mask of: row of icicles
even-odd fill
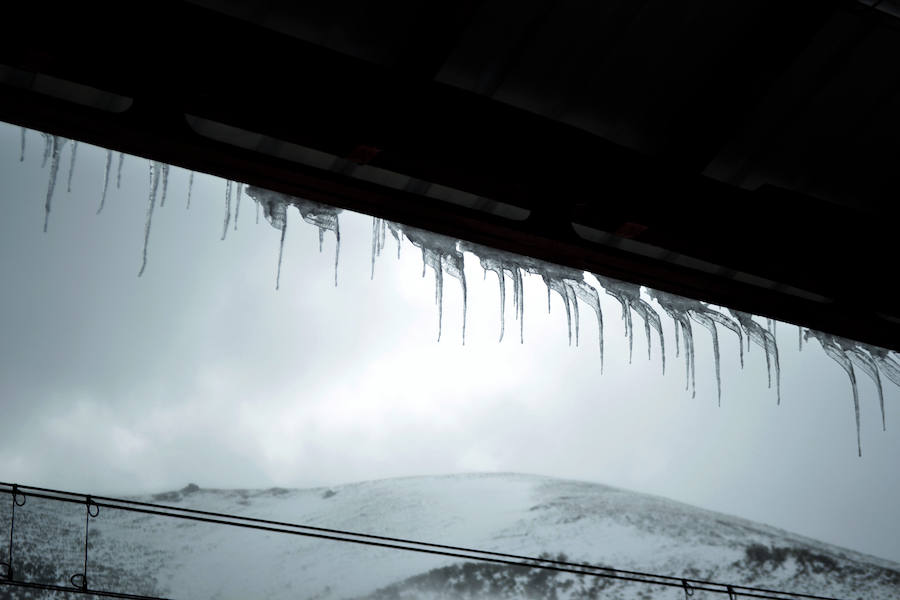
[[[423,277],[429,267],[435,276],[435,301],[438,307],[438,342],[441,336],[443,280],[445,274],[457,279],[462,287],[463,305],[462,339],[464,344],[467,303],[464,252],[478,257],[486,278],[489,271],[497,276],[500,298],[500,342],[505,336],[506,281],[512,282],[513,306],[519,325],[519,340],[524,343],[524,298],[523,275],[539,275],[547,286],[548,311],[552,292],[561,298],[567,316],[569,344],[579,344],[579,301],[592,309],[597,322],[601,374],[603,369],[603,346],[604,324],[598,288],[585,281],[584,272],[505,252],[373,217],[371,274],[374,278],[376,258],[382,255],[388,231],[396,242],[398,259],[404,238],[422,252]],[[695,367],[692,323],[701,325],[711,336],[719,406],[722,396],[719,344],[720,327],[737,337],[741,368],[744,363],[744,347],[759,346],[766,358],[769,388],[775,383],[777,403],[781,403],[779,354],[775,334],[775,321],[769,318],[765,328],[750,315],[733,309],[718,310],[706,303],[643,287],[646,293],[674,323],[676,358],[683,347],[686,373],[686,389],[696,396]],[[232,218],[232,197],[234,201],[234,227],[236,231],[242,191],[256,202],[256,223],[262,208],[266,220],[280,232],[276,290],[279,286],[283,250],[287,227],[287,209],[292,206],[297,208],[303,220],[318,228],[320,252],[325,233],[330,230],[335,236],[334,285],[337,281],[340,244],[339,209],[325,205],[228,180],[225,187],[225,213],[221,239],[225,240]],[[883,430],[886,424],[882,376],[900,386],[900,361],[895,353],[882,348],[799,327],[799,348],[810,338],[816,339],[829,357],[839,364],[846,373],[851,384],[859,455],[861,456],[860,417],[857,371],[861,371],[874,381],[878,393]],[[635,315],[642,321],[647,341],[648,360],[652,351],[652,331],[657,335],[663,373],[666,365],[665,342],[660,314],[653,305],[642,297],[641,286],[595,275],[601,290],[619,302],[631,363]],[[70,142],[71,148],[67,187],[70,192],[78,143],[58,136],[40,133],[44,140],[42,167],[50,165],[43,229],[46,233],[62,150]],[[160,207],[165,206],[170,166],[164,163],[149,160],[149,192],[139,277],[145,270],[153,214],[158,198]],[[113,164],[113,151],[107,150],[103,188],[97,213],[103,212]],[[125,154],[118,153],[116,187],[120,187]],[[194,173],[190,171],[186,207],[190,207]],[[26,129],[22,128],[20,162],[25,158]]]

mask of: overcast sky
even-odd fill
[[[469,307],[466,346],[461,346],[461,293],[457,280],[445,278],[444,335],[438,344],[433,274],[421,278],[421,254],[407,243],[398,262],[391,240],[370,281],[371,217],[344,212],[341,216],[342,241],[338,288],[333,286],[333,235],[319,255],[317,231],[290,211],[280,291],[274,289],[279,233],[263,221],[255,225],[255,205],[244,195],[238,226],[221,242],[225,181],[197,174],[190,211],[185,210],[188,173],[172,168],[166,205],[154,214],[147,271],[138,279],[148,185],[147,160],[128,157],[119,191],[113,174],[105,210],[98,215],[106,151],[80,144],[71,194],[66,192],[70,146],[64,150],[47,234],[41,233],[48,169],[41,169],[42,139],[30,131],[25,161],[19,162],[20,128],[0,124],[0,279],[3,283],[0,312],[0,480],[96,493],[121,494],[169,490],[194,482],[204,487],[314,486],[398,476],[474,471],[516,471],[593,481],[656,494],[767,523],[900,562],[899,390],[886,384],[888,431],[884,433],[872,381],[860,377],[863,458],[857,457],[850,383],[814,342],[798,352],[796,327],[779,325],[783,405],[767,387],[764,354],[754,346],[740,371],[736,337],[721,332],[724,401],[717,409],[710,337],[696,327],[697,396],[686,394],[683,359],[674,357],[674,329],[665,317],[668,369],[662,376],[656,339],[648,363],[642,324],[637,320],[633,364],[629,365],[619,308],[612,297],[604,297],[606,370],[600,375],[596,322],[583,306],[580,347],[568,347],[563,306],[556,295],[548,316],[544,283],[534,275],[525,279],[525,344],[519,344],[509,294],[507,336],[499,343],[499,295],[495,275],[484,278],[477,260],[466,255]]]

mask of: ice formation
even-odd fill
[[[280,276],[287,222],[287,208],[292,205],[297,208],[303,220],[308,223],[317,227],[319,236],[319,249],[321,253],[325,232],[330,231],[335,234],[334,282],[337,287],[337,281],[340,250],[340,235],[339,216],[341,209],[336,208],[315,202],[248,185],[245,189],[246,194],[256,202],[258,207],[262,207],[266,220],[275,228],[281,231],[276,282],[276,290],[280,285]]]
[[[696,393],[695,366],[693,335],[691,321],[695,322],[704,327],[710,334],[713,352],[718,402],[721,406],[722,390],[720,367],[720,355],[718,331],[716,326],[720,325],[736,334],[738,338],[739,355],[741,367],[743,367],[743,327],[740,321],[716,310],[702,302],[655,290],[648,290],[648,295],[657,301],[675,325],[675,334],[676,356],[678,356],[680,341],[679,337],[684,340],[687,383],[694,397]],[[664,341],[660,330],[661,345]]]
[[[749,314],[731,309],[720,309],[702,302],[593,274],[599,285],[588,283],[583,272],[373,217],[371,272],[373,278],[376,260],[383,253],[388,231],[396,242],[398,259],[404,239],[420,250],[423,262],[423,276],[431,269],[435,278],[435,302],[438,307],[438,340],[442,337],[443,288],[444,274],[460,281],[463,299],[462,342],[466,336],[467,287],[464,266],[466,252],[478,257],[486,278],[489,270],[497,276],[500,301],[500,341],[504,339],[505,331],[507,277],[512,284],[514,316],[519,322],[519,341],[524,344],[524,275],[540,275],[547,288],[549,311],[553,292],[558,295],[566,312],[569,345],[579,343],[579,300],[594,311],[598,325],[599,369],[603,370],[604,324],[599,293],[604,292],[619,303],[632,362],[635,314],[642,319],[647,342],[648,360],[652,358],[652,330],[658,335],[663,373],[666,365],[665,341],[660,314],[651,302],[655,302],[674,324],[676,358],[680,353],[683,338],[687,390],[696,395],[695,355],[692,321],[707,330],[711,338],[719,405],[722,397],[720,366],[719,325],[737,335],[740,363],[743,368],[744,337],[749,351],[752,343],[762,349],[766,358],[768,385],[772,388],[773,368],[777,401],[780,405],[780,368],[775,321],[767,318],[765,328]],[[883,430],[886,424],[882,376],[900,387],[900,360],[894,352],[820,332],[798,327],[798,349],[811,337],[817,340],[826,354],[841,366],[850,380],[856,424],[858,452],[861,456],[860,406],[856,372],[861,370],[873,381],[877,390]],[[256,223],[261,211],[269,223],[280,232],[276,287],[279,289],[288,207],[295,206],[304,221],[318,228],[320,253],[326,232],[332,232],[335,237],[334,281],[336,286],[340,252],[340,209],[264,189],[237,183],[235,209],[235,230],[243,190],[256,202]],[[149,161],[150,180],[141,264],[138,277],[145,271],[153,213],[162,182],[160,206],[165,203],[170,166],[164,163]],[[46,232],[63,147],[71,140],[42,133],[44,144],[42,166],[50,165],[45,203],[44,231]],[[231,197],[235,182],[227,181],[222,239],[226,237],[231,217]],[[98,214],[104,209],[112,163],[112,151],[107,150],[103,189]],[[74,172],[77,144],[72,142],[68,189]],[[120,187],[125,154],[119,153],[116,186]],[[20,160],[24,160],[27,131],[22,128]],[[191,171],[188,182],[187,209],[190,205],[194,175]]]
[[[877,389],[881,413],[883,430],[886,430],[886,419],[881,374],[883,373],[895,384],[900,385],[900,362],[885,350],[829,334],[811,330],[805,330],[804,337],[808,340],[811,336],[818,341],[827,355],[840,365],[848,376],[851,386],[857,434],[858,452],[861,457],[860,407],[855,366],[871,378]]]
[[[70,163],[67,181],[67,193],[71,193],[71,187],[73,175],[75,167],[77,150],[78,146],[78,142],[73,140],[72,145],[72,149],[70,157]]]
[[[607,294],[615,298],[620,304],[622,311],[622,316],[625,326],[625,334],[629,344],[629,364],[632,360],[633,344],[633,323],[631,313],[633,312],[639,315],[643,320],[647,343],[648,360],[652,358],[651,353],[651,328],[655,330],[659,336],[662,370],[665,374],[665,346],[661,320],[655,309],[647,302],[640,297],[640,285],[629,283],[607,278],[594,274],[594,276],[605,290]]]
[[[438,306],[438,329],[437,340],[440,341],[442,330],[443,284],[443,276],[444,272],[460,281],[462,291],[463,303],[462,343],[465,344],[465,339],[467,304],[467,289],[464,268],[463,254],[457,247],[455,239],[412,227],[402,227],[402,233],[412,244],[421,250],[423,263],[422,276],[426,276],[426,267],[430,267],[434,273],[435,281],[435,301]]]
[[[48,185],[45,202],[45,214],[44,218],[43,231],[47,232],[52,199],[53,194],[55,189],[59,166],[59,162],[61,151],[65,144],[68,140],[59,136],[51,136],[47,134],[42,134],[45,141],[45,146],[42,167],[46,165],[48,160],[50,161],[50,170],[48,180]]]
[[[97,215],[101,213],[104,207],[108,188],[112,159],[112,151],[107,149],[107,154],[104,175],[104,182],[100,204],[97,211]]]
[[[160,207],[164,207],[167,195],[168,180],[168,176],[170,167],[167,163],[157,163],[161,170],[161,179],[162,189],[160,201]]]
[[[777,402],[780,406],[780,366],[778,348],[774,333],[774,325],[770,331],[755,322],[750,314],[731,309],[730,311],[738,321],[747,339],[747,349],[749,353],[751,341],[762,348],[765,354],[767,369],[768,384],[771,389],[772,382],[772,369],[774,365]]]
[[[25,127],[21,127],[20,156],[20,162],[23,162],[25,157],[26,143],[26,134],[27,130]]]
[[[234,230],[237,231],[240,206],[241,197],[242,189],[242,184],[236,181],[236,200],[234,220]]]
[[[117,175],[116,186],[119,190],[121,186],[122,173],[125,157],[125,153],[121,152],[120,151],[117,169]]]
[[[577,345],[579,334],[579,316],[577,300],[581,299],[594,310],[598,323],[601,371],[602,370],[603,322],[597,290],[585,282],[583,272],[468,242],[463,242],[441,235],[375,218],[373,222],[372,261],[372,276],[376,258],[381,255],[385,244],[386,231],[390,231],[397,242],[398,258],[403,237],[421,250],[423,258],[423,277],[427,267],[431,267],[435,277],[435,298],[439,308],[438,323],[438,341],[441,336],[443,281],[444,272],[460,280],[463,294],[463,314],[462,341],[465,342],[465,335],[467,304],[467,292],[464,269],[464,252],[475,254],[479,259],[486,275],[489,270],[497,275],[500,294],[500,340],[502,341],[505,331],[506,276],[513,282],[513,300],[515,315],[520,325],[520,343],[524,343],[524,300],[523,275],[527,273],[541,276],[548,290],[548,300],[552,291],[560,296],[567,314],[569,344],[574,336]]]
[[[190,210],[190,204],[193,185],[194,173],[192,170],[189,175],[188,187],[187,196],[186,210]]]
[[[225,198],[225,215],[223,228],[223,232],[221,238],[224,242],[226,238],[231,217],[231,200],[233,183],[230,179],[226,181]]]
[[[159,184],[161,168],[161,164],[151,160],[149,165],[150,179],[148,206],[145,224],[144,240],[142,254],[142,260],[140,269],[138,273],[138,277],[142,276],[147,264],[147,255],[152,219],[156,201],[157,192]]]

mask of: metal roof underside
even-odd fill
[[[900,308],[890,289],[896,258],[894,205],[900,190],[900,1],[668,0],[471,0],[425,2],[374,0],[285,1],[212,0],[199,2],[156,2],[139,13],[126,3],[6,8],[5,31],[0,44],[0,119],[29,127],[359,211],[480,243],[899,350]]]

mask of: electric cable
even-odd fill
[[[23,496],[27,490],[30,497],[84,505],[89,507],[114,509],[150,515],[285,534],[399,550],[529,568],[533,568],[661,586],[682,588],[687,596],[693,595],[694,590],[724,594],[731,598],[742,597],[772,600],[804,599],[809,600],[840,600],[832,597],[751,586],[745,586],[620,569],[610,567],[484,550],[334,529],[193,509],[173,507],[132,500],[90,495],[31,486],[16,485],[0,482],[0,492],[13,493],[13,487]]]

